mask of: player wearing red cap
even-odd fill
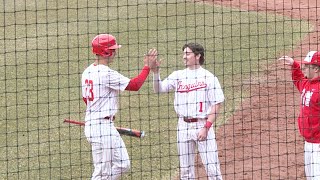
[[[298,119],[298,123],[300,134],[304,137],[305,141],[304,151],[305,153],[305,171],[307,179],[320,179],[320,93],[320,52],[312,51],[307,54],[306,58],[302,61],[294,61],[291,57],[285,56],[278,59],[286,65],[290,65],[292,68],[292,79],[294,84],[297,88],[301,94],[301,98],[300,113]]]
[[[144,58],[144,67],[138,76],[132,79],[126,77],[114,70],[110,69],[109,65],[113,62],[116,54],[116,50],[122,46],[118,45],[114,36],[107,34],[101,34],[92,39],[92,52],[97,56],[93,64],[86,68],[82,75],[82,96],[87,106],[85,120],[85,135],[92,147],[92,154],[94,167],[94,171],[92,175],[92,180],[109,179],[119,179],[122,173],[127,171],[130,167],[130,160],[124,143],[114,125],[115,115],[118,109],[118,95],[120,91],[128,90],[131,91],[138,91],[143,84],[149,73],[151,68],[156,66],[157,51],[154,49],[149,50],[148,54]]]

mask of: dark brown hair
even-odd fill
[[[188,43],[184,45],[182,49],[184,52],[185,48],[188,48],[192,50],[192,51],[196,56],[200,54],[201,55],[199,61],[200,65],[203,65],[205,60],[204,55],[204,50],[203,46],[197,43]]]

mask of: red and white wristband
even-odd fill
[[[206,124],[203,126],[208,129],[212,126],[212,122],[210,121],[206,121]]]

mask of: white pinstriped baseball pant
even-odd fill
[[[304,151],[305,158],[304,156],[305,162],[305,171],[307,179],[308,180],[320,180],[320,144],[312,143],[310,143],[305,141],[304,149],[305,153]]]
[[[217,145],[213,128],[211,127],[208,133],[207,140],[205,141],[198,141],[197,136],[198,132],[202,129],[206,121],[205,120],[191,123],[184,122],[182,118],[179,118],[178,129],[177,127],[178,134],[177,132],[178,149],[180,164],[180,180],[189,179],[195,179],[195,171],[194,164],[196,152],[196,145],[198,148],[198,153],[199,151],[204,166],[206,170],[208,179],[211,180],[222,180],[222,177],[220,167],[220,163],[218,158],[218,154]]]
[[[103,119],[98,123],[89,125],[86,123],[85,129],[85,133],[88,140],[92,147],[92,154],[94,167],[94,171],[92,175],[92,180],[116,180],[120,178],[123,173],[129,170],[130,166],[130,161],[128,153],[125,145],[120,135],[116,129],[112,121]]]

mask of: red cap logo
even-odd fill
[[[302,62],[302,64],[307,64],[320,66],[320,52],[316,51],[310,51],[307,55],[305,59]]]

